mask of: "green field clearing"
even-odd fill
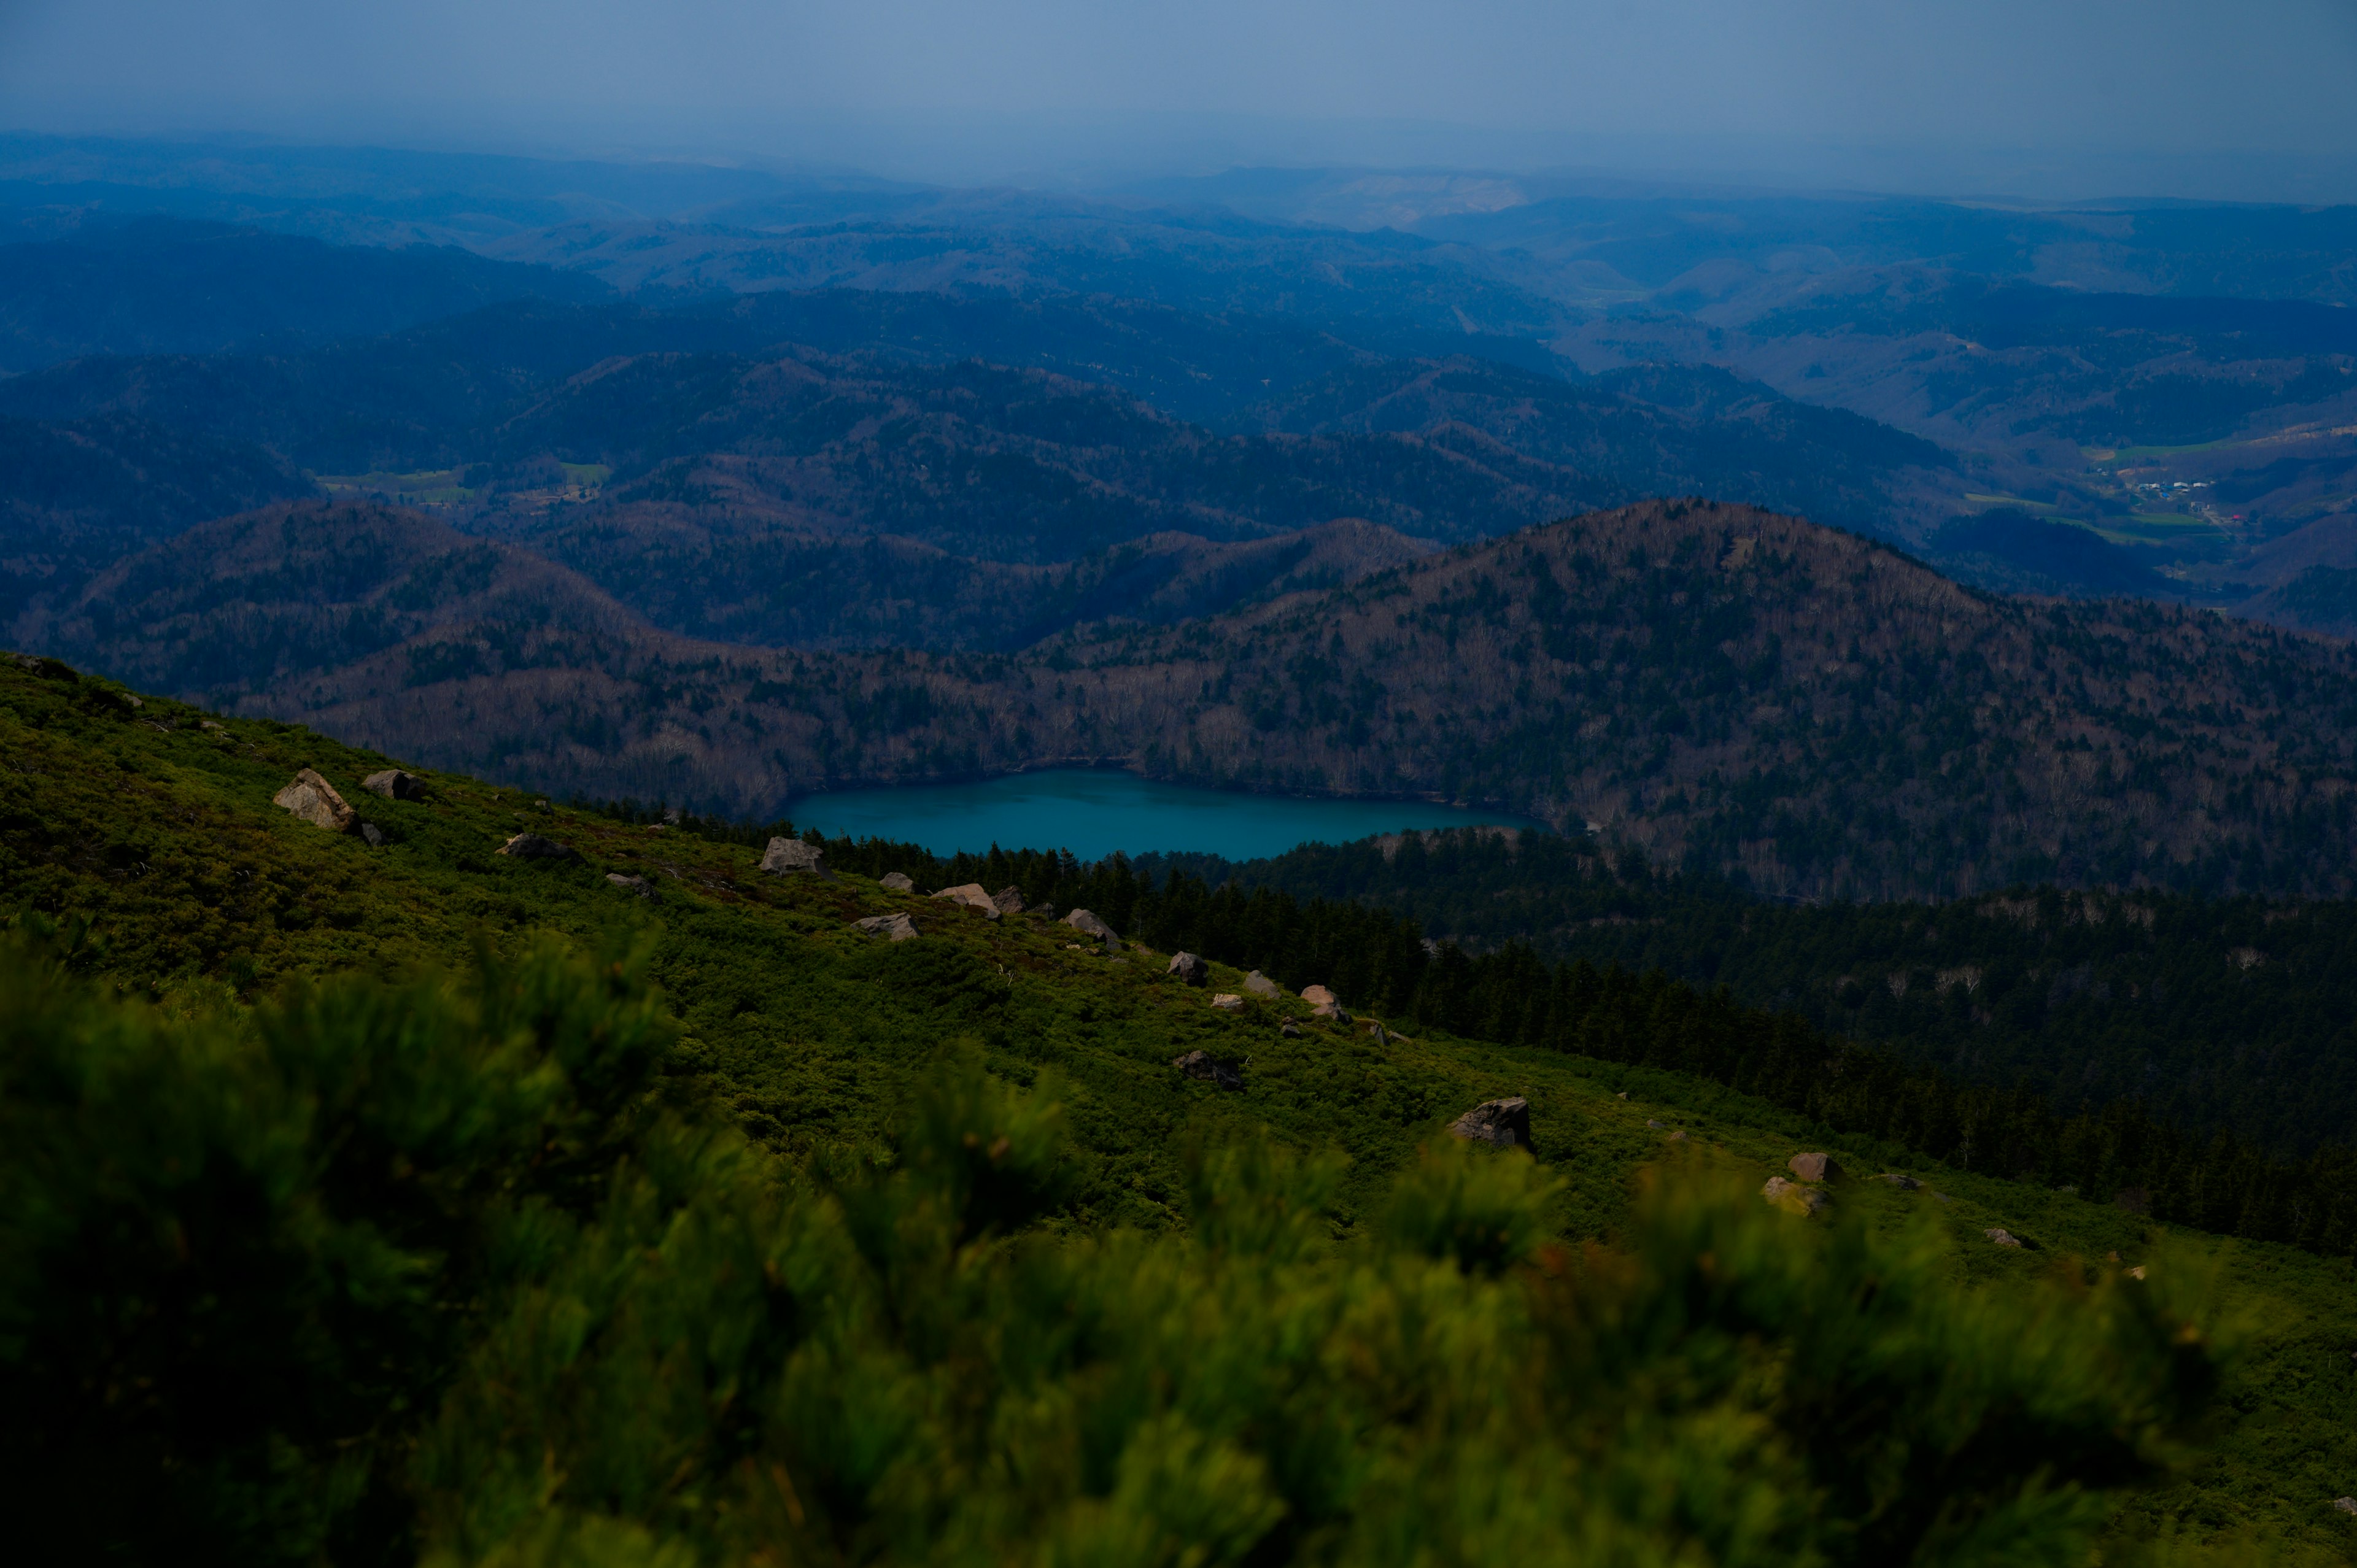
[[[405,503],[424,505],[460,505],[474,499],[479,492],[462,484],[462,468],[405,473],[376,472],[347,476],[313,475],[314,481],[331,493],[381,494]]]

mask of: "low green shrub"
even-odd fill
[[[723,1563],[1399,1563],[1514,1559],[1637,1564],[2080,1563],[2115,1489],[2156,1474],[2210,1391],[2218,1359],[2163,1269],[2149,1285],[2071,1266],[2049,1288],[1962,1288],[1930,1229],[1878,1238],[1864,1222],[1800,1220],[1684,1170],[1641,1197],[1620,1246],[1571,1251],[1549,1239],[1550,1176],[1525,1154],[1433,1144],[1395,1185],[1376,1235],[1347,1234],[1328,1220],[1340,1163],[1246,1140],[1198,1148],[1188,1162],[1189,1229],[1158,1237],[1055,1224],[1070,1187],[1053,1083],[1021,1090],[953,1058],[920,1081],[890,1154],[785,1165],[667,1088],[668,1026],[630,960],[543,951],[450,982],[337,983],[246,1015],[178,1016],[93,995],[22,950],[0,958],[0,1404],[11,1531],[40,1559],[678,1565]]]

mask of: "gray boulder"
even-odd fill
[[[2025,1242],[2012,1235],[2004,1228],[1988,1228],[1984,1234],[1994,1243],[2001,1247],[2013,1248],[2022,1248]]]
[[[879,878],[879,886],[889,890],[905,893],[913,892],[915,886],[913,879],[904,873],[891,872]]]
[[[1222,993],[1213,995],[1211,1004],[1214,1009],[1225,1012],[1240,1011],[1244,1005],[1244,999],[1237,993]]]
[[[796,839],[774,836],[770,840],[759,867],[761,871],[774,875],[805,873],[822,876],[829,875],[822,850]]]
[[[1918,1190],[1921,1185],[1919,1179],[1902,1173],[1884,1173],[1878,1178],[1895,1187],[1904,1190]]]
[[[1280,1024],[1279,1033],[1281,1036],[1288,1038],[1299,1038],[1304,1034],[1299,1026],[1288,1018]]]
[[[515,834],[494,853],[519,859],[577,860],[581,857],[573,848],[538,834],[527,832]]]
[[[648,902],[660,902],[660,896],[654,885],[643,875],[609,873],[605,879],[610,884]]]
[[[872,937],[881,937],[895,942],[912,939],[920,933],[907,913],[894,913],[866,918],[854,922],[855,928]]]
[[[1788,1167],[1794,1176],[1804,1182],[1822,1182],[1839,1173],[1838,1167],[1828,1155],[1822,1153],[1801,1153],[1792,1157],[1788,1163]]]
[[[1255,969],[1246,978],[1243,983],[1244,991],[1253,995],[1265,999],[1282,998],[1286,993],[1283,988]]]
[[[1464,1140],[1483,1142],[1502,1146],[1512,1145],[1528,1147],[1531,1136],[1529,1101],[1523,1097],[1513,1097],[1484,1102],[1461,1115],[1448,1128],[1452,1135]]]
[[[362,788],[385,799],[409,800],[421,800],[425,793],[424,785],[414,776],[401,769],[385,769],[371,775],[362,780]]]
[[[387,841],[385,835],[373,824],[363,822],[359,824],[358,832],[371,848],[382,847]]]
[[[1100,940],[1107,951],[1118,950],[1123,945],[1112,927],[1085,908],[1075,908],[1064,916],[1060,923],[1088,936]]]
[[[945,899],[974,909],[989,919],[996,920],[1001,917],[998,908],[988,893],[978,884],[968,884],[936,891],[931,897],[936,899]]]
[[[1189,1078],[1213,1082],[1222,1090],[1242,1090],[1244,1087],[1243,1078],[1237,1068],[1218,1060],[1206,1051],[1198,1048],[1174,1059],[1172,1066]]]
[[[285,809],[301,820],[331,832],[343,832],[352,831],[358,822],[356,814],[332,785],[313,769],[305,767],[274,798],[274,804]]]
[[[1010,886],[991,896],[993,905],[1001,915],[1023,914],[1026,907],[1019,888]]]
[[[1167,965],[1167,973],[1189,985],[1201,985],[1209,983],[1210,970],[1207,961],[1192,952],[1181,951],[1173,955]]]
[[[2331,1506],[2336,1509],[2345,1513],[2357,1514],[2357,1497],[2344,1497],[2335,1499]]]

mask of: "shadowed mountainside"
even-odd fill
[[[62,239],[0,246],[0,370],[26,371],[89,354],[211,353],[267,341],[288,347],[388,332],[502,301],[527,297],[584,302],[609,295],[607,286],[577,274],[487,259],[454,247],[416,245],[397,249],[339,246],[241,227],[150,217],[112,226],[95,225]]]
[[[249,445],[168,429],[135,417],[116,414],[62,424],[0,418],[0,624],[13,619],[40,595],[75,590],[95,570],[196,522],[316,492],[313,484],[267,452]]]

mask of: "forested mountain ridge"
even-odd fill
[[[276,456],[252,445],[167,427],[119,413],[61,424],[0,417],[0,625],[11,621],[36,599],[71,594],[98,569],[200,521],[316,493],[316,486]]]
[[[0,408],[48,419],[138,419],[201,442],[264,446],[343,494],[415,496],[461,529],[521,542],[587,575],[661,627],[684,636],[766,646],[1015,650],[1083,619],[1222,610],[1287,578],[1287,572],[1196,573],[1187,592],[1166,596],[1108,553],[1201,554],[1356,518],[1414,540],[1464,541],[1652,494],[1709,491],[1867,528],[1943,514],[1961,478],[1928,444],[1841,413],[1806,409],[1715,370],[1672,370],[1583,385],[1466,356],[1394,361],[1296,325],[1278,332],[1280,371],[1316,381],[1316,429],[1280,410],[1237,410],[1222,428],[1191,423],[1131,392],[1039,367],[944,357],[968,342],[1009,348],[1028,327],[1045,332],[1044,359],[1065,363],[1095,347],[1115,374],[1156,391],[1239,369],[1264,324],[1103,306],[1051,310],[997,301],[925,307],[825,296],[678,308],[518,302],[377,338],[291,354],[85,359],[0,383]],[[825,351],[773,336],[799,328],[834,341],[886,333],[853,354]],[[1362,560],[1402,559],[1395,542]]]
[[[524,606],[447,618],[355,660],[248,695],[245,704],[394,749],[560,789],[771,809],[791,790],[832,783],[970,777],[1077,759],[1117,762],[1155,777],[1308,793],[1427,797],[1504,805],[1777,895],[1954,896],[2029,880],[2333,894],[2352,886],[2352,747],[2357,747],[2357,675],[2346,649],[2201,612],[2136,604],[2003,600],[1963,587],[1870,541],[1749,509],[1673,501],[1591,515],[1393,568],[1352,584],[1169,628],[1111,626],[1057,639],[1018,657],[792,653],[685,642],[626,616],[534,617]],[[313,527],[368,527],[364,511],[328,508]]]
[[[391,507],[281,505],[203,525],[114,564],[65,606],[27,614],[21,626],[48,646],[90,650],[135,682],[173,684],[224,706],[260,693],[299,689],[301,682],[450,624],[627,636],[640,629],[636,618],[568,570],[517,547],[461,535],[436,520]]]

